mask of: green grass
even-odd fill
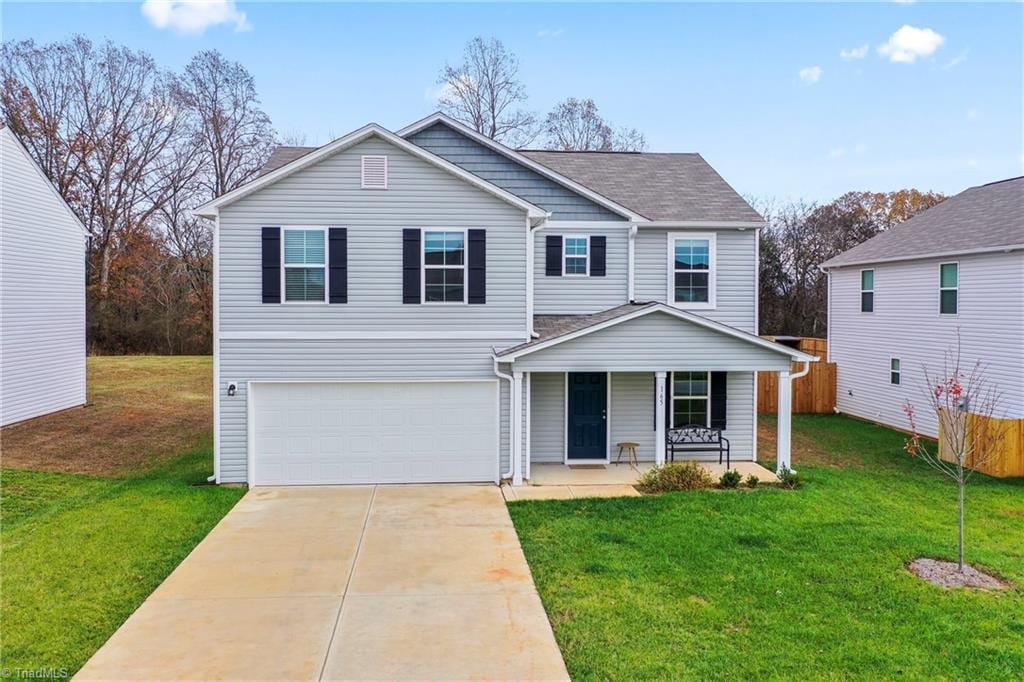
[[[1000,593],[944,590],[924,583],[906,571],[903,564],[919,556],[955,558],[955,486],[902,452],[903,434],[839,416],[794,417],[795,463],[806,483],[800,490],[714,491],[675,493],[654,497],[513,503],[510,510],[538,587],[573,679],[713,678],[1002,679],[1024,679],[1024,480],[1002,481],[977,475],[967,492],[968,559],[1012,581],[1013,589]]]
[[[90,389],[89,406],[44,417],[3,430],[4,466],[0,473],[0,663],[4,669],[36,670],[49,668],[74,674],[244,494],[244,489],[204,485],[212,469],[209,398],[210,364],[208,358],[89,358]]]

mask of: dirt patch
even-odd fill
[[[140,469],[202,446],[212,433],[212,366],[210,357],[125,356],[121,357],[90,357],[87,363],[88,401],[86,406],[48,415],[4,428],[0,433],[0,447],[5,468],[103,475],[117,475]]]
[[[813,440],[805,436],[799,430],[792,430],[791,435],[791,461],[816,465],[840,468],[840,464],[830,458],[816,446]],[[770,425],[758,423],[758,460],[776,460],[777,432],[774,423]]]
[[[964,570],[960,571],[956,562],[925,558],[919,558],[907,564],[907,569],[916,576],[935,585],[946,588],[970,588],[988,590],[1001,590],[1010,588],[1008,583],[994,576],[979,570],[969,565],[965,565]]]

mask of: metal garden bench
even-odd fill
[[[730,445],[728,439],[724,438],[721,429],[692,425],[677,428],[668,429],[666,433],[666,453],[670,462],[674,462],[675,453],[704,452],[718,452],[720,465],[724,456],[727,468],[731,467],[730,454]]]

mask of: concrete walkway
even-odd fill
[[[290,679],[568,679],[567,673],[499,489],[494,486],[371,486],[357,487],[262,488],[250,491],[79,672],[77,679]]]

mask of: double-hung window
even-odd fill
[[[713,308],[715,304],[715,234],[685,234],[669,234],[670,271],[669,276],[669,302],[680,307]]]
[[[868,313],[873,312],[874,294],[874,269],[869,269],[860,271],[861,278],[860,295],[860,311]]]
[[[671,428],[677,428],[694,425],[701,426],[710,426],[710,372],[672,372],[672,419]]]
[[[899,358],[890,358],[890,383],[893,385],[900,385],[901,381],[901,362]]]
[[[423,299],[425,303],[464,303],[466,299],[466,264],[465,247],[466,235],[465,231],[423,231]]]
[[[284,301],[299,303],[326,303],[326,230],[322,228],[284,228],[283,233],[284,246],[282,272]]]
[[[940,265],[940,284],[939,288],[940,304],[940,314],[956,315],[958,312],[958,263],[944,263]]]
[[[567,276],[578,275],[585,276],[589,274],[589,239],[585,236],[565,236],[564,241],[563,274]]]

